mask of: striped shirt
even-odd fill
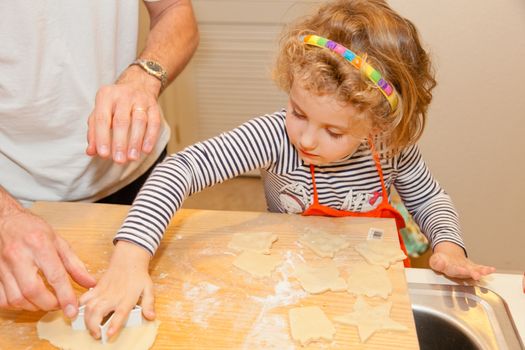
[[[313,188],[309,165],[303,162],[289,139],[285,129],[286,111],[276,113],[255,118],[228,132],[196,144],[168,157],[155,168],[136,198],[115,239],[130,241],[143,247],[154,254],[171,219],[187,197],[206,188],[256,169],[260,170],[264,185],[268,210],[272,212],[300,214],[313,202]],[[386,189],[395,187],[408,210],[433,246],[444,241],[452,242],[464,248],[457,213],[450,198],[433,177],[423,160],[417,146],[409,146],[394,158],[381,160]],[[358,212],[370,211],[379,205],[382,199],[380,178],[366,141],[351,155],[335,163],[315,167],[316,182],[319,203],[337,209]]]

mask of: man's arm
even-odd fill
[[[102,87],[97,94],[94,109],[88,120],[88,146],[86,150],[87,154],[93,156],[97,155],[104,158],[111,157],[118,163],[139,159],[141,152],[149,154],[153,149],[157,141],[161,124],[161,115],[157,100],[161,90],[161,81],[137,65],[132,65],[125,70],[114,85]],[[197,48],[199,39],[197,25],[190,0],[161,0],[153,2],[145,1],[151,20],[150,32],[147,38],[146,47],[138,58],[152,60],[160,64],[167,73],[168,83],[172,81],[184,68]]]
[[[68,278],[68,274],[76,281],[84,287],[92,287],[97,281],[89,274],[83,264],[70,248],[66,241],[59,237],[45,221],[24,208],[0,186],[0,308],[6,308],[30,310],[52,310],[60,306],[68,317],[74,317],[77,313],[78,302]],[[55,295],[48,290],[39,274],[40,270],[49,284],[54,288]]]

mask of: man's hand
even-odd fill
[[[89,117],[88,124],[88,146],[85,152],[91,156],[99,156],[103,158],[112,157],[115,162],[120,163],[138,159],[142,153],[150,154],[157,142],[161,123],[160,109],[157,102],[161,87],[161,81],[149,74],[139,67],[134,65],[127,68],[115,84],[100,88],[97,94],[94,109]],[[143,59],[151,59],[162,65],[167,73],[168,83],[172,81],[184,68],[197,48],[199,40],[197,25],[190,0],[164,0],[145,2],[150,18],[150,30],[146,41],[146,45],[139,57]]]
[[[160,81],[147,73],[137,66],[130,66],[114,85],[104,86],[97,92],[94,108],[88,119],[88,132],[87,137],[88,145],[85,153],[91,156],[99,156],[103,158],[111,157],[114,161],[121,164],[138,159],[142,153],[150,154],[157,142],[162,121],[160,109],[157,100],[161,85]]]
[[[450,242],[443,242],[436,245],[433,253],[429,261],[430,267],[434,270],[442,273],[450,277],[459,278],[471,278],[474,280],[478,280],[483,276],[493,273],[496,269],[493,267],[476,264],[466,257],[462,248],[455,244]]]
[[[5,210],[0,210],[0,308],[20,309],[33,311],[40,310],[48,311],[60,307],[67,317],[74,318],[78,311],[78,302],[68,278],[68,274],[78,283],[86,288],[94,286],[96,281],[87,271],[84,265],[71,249],[66,241],[57,235],[50,226],[42,219],[20,206],[15,206]],[[46,288],[39,270],[54,290],[55,294]]]

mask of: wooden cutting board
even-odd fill
[[[350,312],[356,298],[345,292],[328,292],[318,295],[307,295],[292,275],[293,263],[303,258],[308,262],[320,259],[308,249],[299,245],[296,240],[307,227],[318,228],[330,233],[347,235],[351,242],[351,247],[336,254],[335,260],[346,278],[345,264],[363,260],[352,247],[365,240],[370,226],[385,230],[385,241],[398,245],[394,221],[389,219],[307,217],[293,215],[251,212],[192,210],[186,209],[178,212],[170,224],[161,246],[149,268],[155,285],[157,318],[162,322],[153,349],[290,349],[302,347],[291,340],[288,319],[288,310],[293,307],[315,305],[320,306],[329,318]],[[127,212],[128,206],[94,204],[36,202],[32,210],[47,220],[57,232],[68,240],[74,250],[98,279],[105,270],[113,248],[111,241]],[[371,336],[366,343],[360,343],[356,327],[334,323],[337,331],[333,343],[313,343],[305,349],[418,349],[418,343],[402,263],[398,263],[387,270],[393,286],[391,318],[409,328],[407,332],[381,331]],[[257,279],[231,265],[236,255],[227,246],[234,232],[272,231],[279,237],[272,247],[272,254],[282,256],[284,262],[269,279]],[[0,311],[0,349],[53,349],[49,343],[36,337],[36,323],[43,314],[18,311]],[[378,298],[365,298],[372,305],[385,302]],[[77,288],[78,296],[85,291],[81,288]]]

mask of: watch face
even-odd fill
[[[150,69],[156,72],[162,72],[162,67],[158,64],[155,62],[151,61],[147,61],[146,64]]]

